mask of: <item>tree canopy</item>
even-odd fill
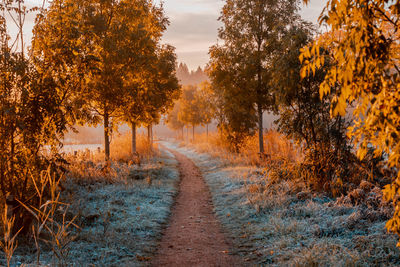
[[[152,1],[144,0],[133,1],[95,0],[86,1],[56,0],[51,3],[49,8],[36,24],[33,49],[36,57],[40,58],[44,69],[59,76],[60,85],[69,95],[69,99],[76,98],[79,105],[79,109],[74,109],[76,116],[86,122],[97,124],[102,120],[104,125],[105,157],[108,161],[110,154],[110,137],[113,126],[119,119],[128,122],[136,122],[154,119],[170,105],[175,92],[178,88],[175,74],[176,62],[172,46],[160,46],[160,39],[168,24],[162,8],[154,5]],[[79,116],[81,113],[87,116]]]
[[[219,37],[224,43],[215,45],[210,48],[210,55],[209,74],[213,82],[223,89],[223,95],[227,95],[234,91],[231,96],[242,99],[237,102],[248,102],[242,106],[247,107],[246,112],[252,114],[248,108],[256,108],[257,120],[249,116],[248,123],[243,128],[248,128],[257,123],[258,127],[260,153],[264,153],[263,142],[263,111],[271,108],[273,101],[273,96],[271,92],[273,85],[270,81],[271,69],[271,60],[279,44],[281,35],[295,18],[297,7],[297,1],[293,0],[227,0],[219,19],[224,25],[219,31]],[[227,83],[221,80],[231,77],[231,81]]]

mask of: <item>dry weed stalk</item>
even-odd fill
[[[67,265],[68,256],[69,254],[69,250],[68,246],[77,238],[77,235],[71,235],[72,231],[70,230],[71,226],[76,227],[74,228],[79,228],[74,222],[77,217],[77,215],[73,218],[71,220],[67,220],[66,216],[67,214],[68,206],[67,204],[62,216],[62,221],[58,222],[53,219],[50,220],[50,225],[46,225],[46,228],[52,237],[51,240],[44,240],[52,246],[52,249],[59,262],[59,265],[63,266]]]
[[[18,230],[13,236],[12,231],[14,224],[15,217],[14,216],[10,217],[8,215],[8,209],[7,204],[4,209],[4,211],[1,217],[3,229],[3,241],[0,241],[0,245],[3,250],[4,251],[7,263],[7,267],[10,267],[10,263],[14,252],[18,245],[16,239],[19,233],[22,229]]]
[[[38,198],[38,206],[28,206],[20,201],[18,201],[36,220],[36,225],[32,225],[32,229],[36,247],[37,249],[37,264],[40,265],[40,252],[41,254],[39,239],[51,245],[54,254],[57,258],[61,266],[65,265],[69,250],[68,249],[68,245],[77,237],[71,236],[71,232],[69,229],[73,226],[79,228],[74,222],[77,216],[68,221],[66,218],[68,208],[68,204],[59,201],[60,195],[59,191],[61,179],[57,179],[55,175],[51,175],[50,167],[46,172],[42,172],[40,176],[40,182],[39,186],[32,175],[31,176]],[[65,207],[61,222],[57,222],[56,217],[57,210],[61,210]],[[45,231],[51,236],[49,240],[41,238],[41,234]]]

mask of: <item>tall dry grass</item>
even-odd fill
[[[200,152],[208,153],[211,155],[219,158],[228,163],[237,164],[261,166],[264,166],[271,163],[271,161],[278,162],[278,161],[291,162],[298,162],[301,160],[302,156],[300,149],[296,147],[293,143],[280,133],[274,130],[270,130],[264,133],[264,147],[266,156],[260,157],[258,136],[247,136],[242,144],[241,144],[239,153],[232,152],[228,143],[217,132],[209,133],[208,138],[206,134],[199,134],[195,135],[194,142],[190,143]]]
[[[111,159],[115,161],[121,161],[128,162],[132,160],[131,137],[131,133],[125,133],[123,134],[118,134],[114,136],[111,145]],[[137,154],[143,159],[148,160],[152,157],[158,154],[158,147],[157,143],[151,144],[145,134],[137,134],[136,139],[136,146]]]
[[[132,165],[140,165],[143,163],[149,162],[154,156],[159,155],[158,145],[156,143],[150,144],[146,135],[142,134],[137,134],[137,153],[132,154],[131,143],[131,136],[129,132],[124,134],[118,134],[114,135],[110,146],[111,154],[111,161],[109,165],[104,161],[104,150],[96,151],[80,151],[76,154],[69,154],[65,157],[70,164],[68,168],[70,177],[85,183],[97,182],[102,181],[110,183],[122,182],[126,182],[127,177],[130,175]]]
[[[71,217],[67,214],[70,204],[64,202],[60,200],[61,192],[63,189],[62,183],[63,177],[60,178],[56,173],[52,173],[50,165],[47,170],[41,172],[38,178],[31,173],[30,177],[33,186],[31,199],[35,198],[35,201],[27,202],[23,202],[16,198],[11,201],[19,204],[5,204],[1,206],[2,214],[0,221],[0,237],[0,245],[5,255],[7,266],[11,266],[11,262],[13,254],[17,247],[20,232],[26,228],[26,232],[34,239],[20,239],[24,242],[31,242],[36,248],[36,265],[40,267],[41,253],[43,246],[50,247],[57,260],[56,266],[68,266],[69,244],[77,237],[72,232],[79,228],[74,222],[77,216]],[[22,209],[27,211],[24,215],[24,225],[17,231],[13,230],[16,216],[15,215],[17,209]]]
[[[264,145],[265,155],[260,156],[259,151],[259,143],[258,136],[248,136],[241,145],[239,153],[232,152],[228,143],[217,133],[211,133],[208,137],[204,134],[196,135],[193,145],[197,151],[210,154],[210,155],[219,159],[227,166],[237,166],[250,167],[253,171],[255,175],[249,175],[252,177],[243,177],[245,184],[247,197],[250,203],[257,209],[270,205],[275,205],[282,204],[289,199],[288,195],[296,194],[300,192],[310,192],[305,179],[305,175],[301,163],[303,159],[303,155],[301,149],[283,135],[274,130],[269,130],[264,133]]]
[[[9,207],[5,206],[2,213],[0,223],[2,227],[1,226],[2,235],[2,239],[0,242],[0,246],[3,251],[5,255],[7,266],[8,267],[10,267],[11,261],[13,254],[16,249],[18,245],[18,243],[16,239],[21,229],[16,233],[13,233],[13,229],[15,218],[16,217],[10,217],[8,213],[8,208]]]
[[[204,152],[209,154],[222,160],[226,166],[257,167],[252,172],[254,173],[253,178],[244,177],[249,202],[257,206],[277,205],[284,202],[294,196],[299,199],[303,200],[311,197],[311,195],[320,194],[333,197],[343,196],[349,195],[350,201],[355,203],[368,193],[368,191],[358,187],[367,181],[371,182],[380,190],[381,185],[370,178],[374,174],[366,172],[370,169],[361,166],[353,165],[355,168],[348,173],[349,177],[338,186],[332,182],[330,185],[327,181],[323,190],[316,190],[313,184],[317,177],[304,162],[305,161],[304,152],[297,146],[283,135],[276,131],[271,130],[264,133],[264,147],[266,156],[259,157],[258,136],[248,136],[241,145],[239,153],[232,152],[228,144],[219,134],[215,133],[210,134],[208,138],[205,134],[195,136],[195,142],[191,144],[200,152]],[[377,206],[385,210],[388,210],[384,201]],[[335,165],[334,168],[339,169],[344,166]],[[311,170],[318,167],[318,165],[311,167]]]

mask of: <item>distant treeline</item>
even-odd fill
[[[188,66],[184,63],[180,63],[177,69],[177,77],[182,85],[195,85],[199,84],[204,81],[208,80],[208,76],[207,75],[201,67],[198,67],[196,71],[189,71]]]

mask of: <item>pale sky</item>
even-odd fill
[[[204,67],[207,63],[209,59],[208,52],[208,48],[217,42],[217,29],[223,25],[217,20],[220,15],[220,11],[224,4],[224,0],[165,0],[164,5],[166,13],[169,18],[171,23],[164,37],[164,41],[176,47],[179,62],[185,62],[189,68],[194,70],[199,66]],[[316,24],[317,20],[325,5],[328,0],[311,0],[307,7],[303,5],[300,13],[303,18]]]
[[[176,52],[178,56],[178,62],[183,62],[187,64],[190,69],[195,69],[199,66],[204,67],[208,61],[208,48],[217,42],[217,29],[222,26],[218,19],[221,9],[224,4],[224,0],[163,0],[166,14],[169,18],[171,23],[167,31],[164,36],[163,41],[176,47]],[[316,23],[318,17],[328,0],[311,0],[308,6],[303,7],[300,13],[304,19]],[[30,39],[32,35],[31,30],[33,26],[34,18],[31,16],[27,18],[25,39]],[[27,0],[26,3],[38,4],[42,2],[41,0]],[[9,22],[11,36],[15,36],[15,29]],[[161,1],[155,0],[156,3]]]

